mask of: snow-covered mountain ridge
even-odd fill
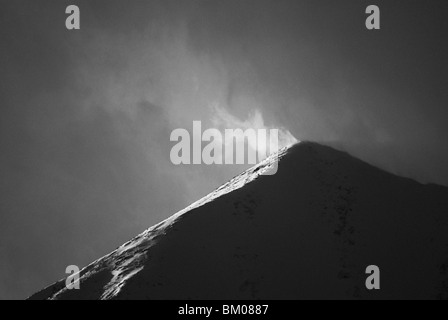
[[[261,175],[277,158],[272,157],[243,173],[205,197],[166,220],[152,227],[106,256],[92,263],[81,271],[80,290],[66,290],[64,279],[33,295],[30,299],[315,299],[415,299],[448,298],[448,188],[422,184],[390,174],[337,150],[310,142],[303,142],[280,152],[278,172],[274,175]],[[379,265],[381,272],[381,290],[369,291],[365,288],[365,268],[370,265]]]

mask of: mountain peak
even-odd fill
[[[80,290],[68,290],[62,280],[34,295],[29,299],[307,299],[448,298],[448,231],[448,192],[445,187],[436,192],[430,187],[385,172],[338,150],[312,142],[302,142],[278,152],[279,171],[273,176],[260,174],[277,160],[275,155],[237,176],[207,196],[129,241],[108,255],[92,263],[81,271]],[[384,289],[369,292],[365,287],[366,269],[370,265],[376,265],[382,270]]]

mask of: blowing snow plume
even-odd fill
[[[212,124],[222,132],[229,128],[238,128],[244,131],[249,130],[267,132],[266,136],[260,139],[260,137],[240,135],[236,137],[236,143],[244,144],[244,139],[247,138],[248,147],[259,155],[258,161],[263,161],[268,156],[276,152],[281,149],[289,147],[298,142],[298,140],[292,135],[290,131],[284,128],[279,128],[272,126],[266,126],[264,120],[263,116],[259,109],[252,110],[247,119],[245,120],[241,120],[228,112],[227,109],[219,107],[218,105],[213,105],[212,110],[213,111]],[[224,140],[220,142],[227,148],[230,141]],[[275,132],[275,140],[273,137]]]
[[[283,299],[448,299],[448,215],[448,188],[431,185],[425,185],[384,172],[345,153],[314,143],[303,142],[281,152],[279,170],[275,176],[260,176],[263,168],[270,165],[269,159],[244,172],[199,201],[149,229],[108,255],[92,263],[81,271],[80,290],[66,290],[64,279],[34,295],[30,299]],[[382,270],[381,290],[366,290],[366,268],[374,264]]]

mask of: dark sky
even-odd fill
[[[190,128],[194,119],[211,125],[216,106],[244,122],[255,109],[261,112],[266,125],[288,129],[298,140],[312,140],[336,146],[386,170],[421,181],[448,185],[448,90],[447,1],[368,1],[160,0],[96,0],[92,1],[20,0],[0,0],[0,299],[24,297],[64,276],[65,266],[73,264],[82,266],[105,254],[143,230],[187,205],[239,172],[240,166],[173,166],[169,160],[171,131],[176,128]],[[69,31],[65,28],[65,7],[75,3],[81,8],[81,30]],[[365,28],[365,8],[374,3],[381,8],[381,30],[369,31]]]

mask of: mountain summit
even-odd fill
[[[67,290],[64,279],[33,295],[30,299],[423,299],[448,299],[448,188],[422,184],[390,174],[335,149],[309,142],[303,142],[280,152],[278,172],[274,175],[262,175],[263,170],[268,170],[275,158],[270,158],[243,173],[202,199],[166,220],[152,227],[106,256],[92,263],[81,271],[80,290]],[[370,291],[366,289],[366,268],[371,265],[377,265],[381,272],[381,289]]]

